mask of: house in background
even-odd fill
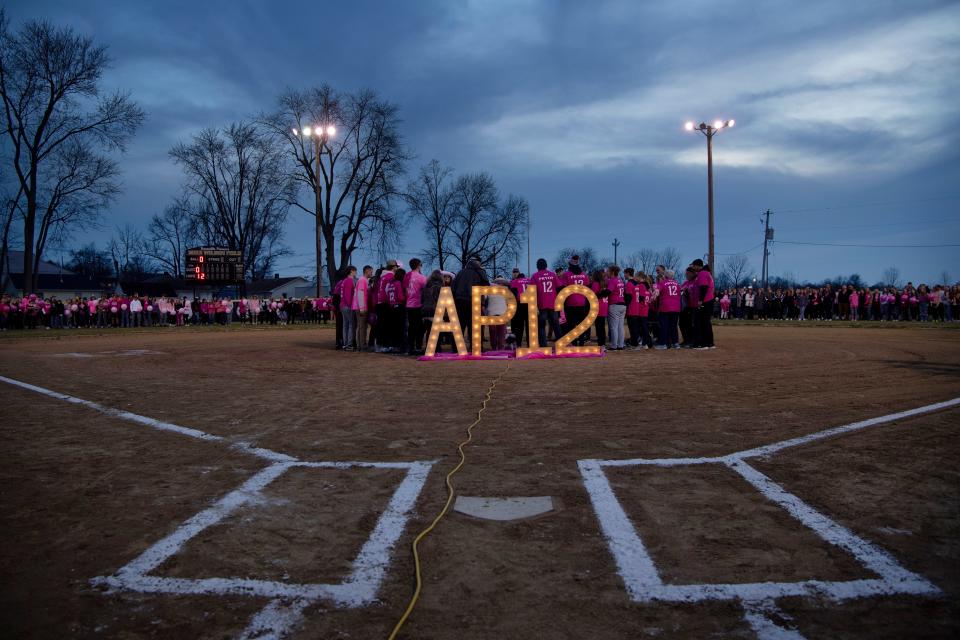
[[[302,291],[305,287],[309,287],[311,292],[308,297],[313,297],[316,287],[307,279],[299,276],[281,278],[277,273],[275,277],[252,282],[246,284],[246,295],[262,298],[281,298],[285,296],[289,298],[303,297],[297,292]]]
[[[112,277],[104,278],[97,278],[74,273],[48,261],[40,261],[37,271],[37,294],[43,297],[54,297],[65,299],[76,297],[98,297],[104,293],[112,292],[115,286]],[[22,295],[25,285],[23,262],[24,252],[11,250],[8,255],[8,272],[5,267],[2,280],[3,286],[3,293],[17,296]]]

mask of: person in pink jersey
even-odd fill
[[[605,287],[609,292],[608,325],[610,348],[611,352],[625,349],[624,326],[626,307],[626,286],[620,275],[620,267],[612,264],[608,269],[608,273]]]
[[[647,286],[647,277],[645,273],[634,274],[633,269],[626,269],[624,273],[628,275],[627,286],[627,320],[630,331],[630,343],[635,348],[652,348],[652,342],[649,332],[648,318],[649,310],[649,299],[650,295]]]
[[[370,278],[373,273],[373,268],[369,265],[364,265],[362,274],[358,279],[355,287],[352,308],[356,317],[356,349],[359,351],[366,351],[368,347],[367,335],[368,333],[368,317],[371,293]]]
[[[561,282],[556,273],[547,268],[547,261],[542,258],[537,260],[538,271],[530,278],[537,290],[538,322],[538,331],[539,345],[542,347],[547,345],[547,335],[546,330],[548,322],[555,336],[561,336],[558,315],[554,308],[557,294],[561,286]]]
[[[564,305],[566,324],[561,327],[565,334],[571,331],[587,317],[589,310],[589,306],[586,297],[580,294],[571,294],[566,299]],[[590,278],[580,267],[578,255],[573,255],[568,262],[568,269],[560,277],[562,287],[566,287],[571,285],[590,286]],[[572,341],[574,346],[585,346],[590,331],[585,331]]]
[[[712,326],[712,320],[715,301],[715,292],[714,281],[710,265],[704,265],[702,260],[698,259],[693,261],[692,265],[697,271],[694,283],[696,290],[698,304],[695,308],[694,324],[695,338],[695,349],[711,349],[715,347]]]
[[[680,287],[675,279],[675,271],[667,270],[661,280],[657,282],[658,298],[658,315],[660,323],[660,338],[656,349],[679,348],[678,326],[678,320],[681,307],[681,298]]]
[[[856,288],[851,290],[849,297],[850,317],[851,321],[857,321],[858,319],[860,303],[860,294]]]
[[[389,309],[387,313],[385,330],[388,347],[391,353],[404,353],[405,303],[406,299],[403,284],[403,280],[406,274],[403,269],[398,268],[384,289],[387,297],[387,302]]]
[[[340,301],[340,313],[342,320],[342,335],[341,339],[344,350],[349,351],[355,350],[356,322],[356,314],[353,306],[356,283],[357,269],[352,264],[345,268],[346,273],[344,278],[341,282]]]
[[[601,270],[593,271],[591,278],[591,288],[597,296],[599,305],[597,318],[594,325],[597,333],[597,345],[604,348],[606,344],[606,327],[609,309],[609,290],[606,289],[606,276],[605,272]]]
[[[389,346],[390,338],[387,327],[390,314],[390,308],[385,287],[394,280],[394,274],[399,267],[398,261],[392,259],[387,261],[386,265],[382,270],[380,277],[377,283],[377,289],[375,299],[375,314],[376,320],[374,332],[378,352],[392,352]]]
[[[523,345],[523,341],[528,321],[528,304],[520,302],[520,298],[528,285],[532,284],[531,279],[526,277],[518,268],[514,268],[509,286],[517,299],[517,310],[511,321],[511,331],[514,337],[514,342],[515,346],[519,347]],[[529,346],[529,336],[526,344]]]
[[[426,284],[427,278],[421,273],[422,263],[419,258],[412,258],[409,262],[411,270],[405,275],[403,285],[406,298],[405,304],[407,321],[407,346],[409,355],[420,355],[423,350],[423,343],[424,333],[422,313],[422,292]]]

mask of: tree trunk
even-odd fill
[[[336,282],[337,274],[338,269],[336,265],[334,240],[333,233],[328,233],[324,232],[324,238],[326,241],[325,253],[327,261],[327,272],[329,280],[329,289],[331,292]]]
[[[36,164],[34,161],[34,169],[30,175],[30,188],[27,194],[27,211],[24,219],[23,248],[23,265],[24,278],[23,282],[24,294],[33,294],[36,288],[34,268],[33,269],[34,230],[37,207],[36,192],[37,187]]]

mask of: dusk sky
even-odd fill
[[[856,272],[872,284],[888,266],[898,266],[905,280],[939,282],[943,270],[960,279],[960,3],[916,1],[768,2],[563,2],[559,1],[311,2],[59,2],[34,0],[6,5],[14,29],[25,19],[42,18],[71,26],[108,47],[113,63],[104,87],[128,89],[149,115],[124,157],[124,192],[105,217],[105,230],[77,239],[105,245],[113,226],[130,222],[141,228],[179,192],[183,176],[167,155],[172,146],[206,127],[221,126],[272,109],[281,90],[328,83],[342,91],[370,87],[401,107],[405,140],[416,157],[409,172],[434,158],[460,172],[487,170],[503,191],[528,198],[533,218],[533,257],[552,257],[564,246],[590,246],[609,256],[616,236],[623,256],[644,247],[675,246],[688,261],[707,252],[705,138],[683,130],[683,122],[735,118],[737,125],[714,139],[718,255],[747,252],[755,271],[761,270],[762,212],[771,208],[776,236],[770,272],[811,281]],[[292,209],[285,241],[297,255],[281,264],[281,275],[309,275],[313,269],[312,217]],[[426,244],[419,227],[411,226],[396,257],[406,261]],[[869,247],[830,247],[786,242],[873,245]],[[361,254],[354,263],[373,262],[374,256]]]

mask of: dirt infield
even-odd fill
[[[413,567],[408,544],[444,504],[443,476],[456,461],[455,446],[505,362],[419,362],[404,357],[334,352],[330,329],[226,331],[163,331],[0,341],[0,376],[99,404],[103,410],[0,382],[2,526],[0,621],[8,637],[220,638],[257,635],[255,621],[288,609],[290,638],[386,638],[411,596]],[[459,494],[471,496],[554,496],[563,509],[526,522],[492,522],[451,513],[423,544],[425,591],[401,638],[703,638],[707,637],[946,638],[960,634],[960,408],[950,408],[814,441],[750,460],[750,465],[831,522],[876,546],[897,565],[931,583],[939,594],[879,593],[835,601],[823,595],[786,596],[751,604],[725,599],[681,603],[632,599],[607,542],[578,461],[722,456],[851,423],[960,397],[960,331],[720,326],[717,351],[621,352],[597,360],[513,362],[496,389],[455,483]],[[605,477],[666,585],[831,582],[865,585],[878,576],[844,549],[829,543],[724,465],[606,467]],[[378,584],[371,598],[354,605],[314,596],[148,592],[94,580],[117,575],[199,514],[223,516],[185,541],[146,574],[220,588],[208,579],[250,580],[277,585],[338,585]],[[413,486],[411,510],[386,519],[413,472],[392,463],[427,464],[426,484]],[[352,573],[370,546],[381,541],[386,562]],[[276,468],[278,476],[256,491],[237,489],[262,470]],[[183,434],[117,414],[116,409],[198,431]],[[309,467],[307,462],[376,462],[365,467]],[[397,543],[372,535],[397,531]],[[220,513],[225,496],[237,503]]]

